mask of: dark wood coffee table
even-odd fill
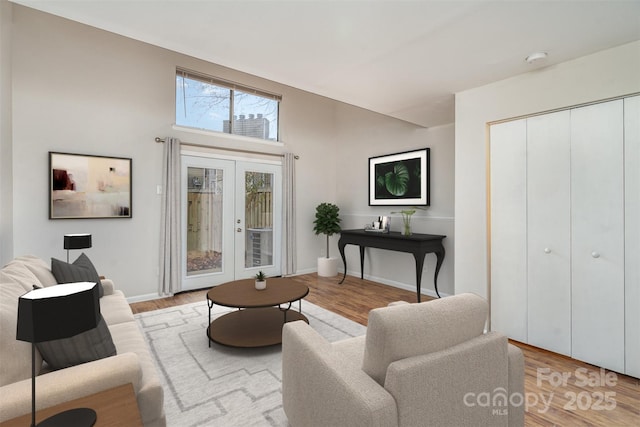
[[[268,278],[266,290],[255,290],[255,279],[247,279],[230,282],[212,288],[207,294],[207,300],[209,308],[209,325],[206,331],[210,347],[211,341],[227,346],[248,348],[270,346],[282,343],[282,328],[285,322],[303,320],[308,323],[308,319],[301,312],[301,301],[309,292],[308,287],[289,278]],[[214,304],[229,307],[238,308],[238,310],[221,316],[211,322],[211,309]],[[298,311],[292,310],[291,306],[294,301],[299,301]]]

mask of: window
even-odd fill
[[[181,126],[240,135],[278,142],[278,113],[281,96],[212,77],[181,69],[177,69],[176,76],[176,124]]]

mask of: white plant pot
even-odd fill
[[[318,276],[325,277],[332,277],[338,275],[338,258],[333,257],[329,258],[323,257],[319,257],[317,261],[317,266]]]
[[[255,288],[258,290],[262,290],[266,289],[266,281],[260,281],[256,280],[255,283]]]

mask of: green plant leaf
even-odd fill
[[[341,228],[340,227],[339,209],[337,205],[329,203],[322,203],[316,207],[316,213],[314,223],[314,230],[315,234],[325,234],[329,236],[340,232]]]
[[[406,166],[401,163],[396,163],[394,166],[394,170],[386,173],[385,178],[385,182],[387,190],[394,196],[401,196],[405,194],[407,190],[410,177],[409,171]]]

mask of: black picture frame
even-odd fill
[[[49,152],[49,219],[85,219],[108,218],[132,218],[132,159],[130,158],[56,152]]]
[[[421,149],[379,156],[369,158],[369,206],[430,206],[430,148]]]

